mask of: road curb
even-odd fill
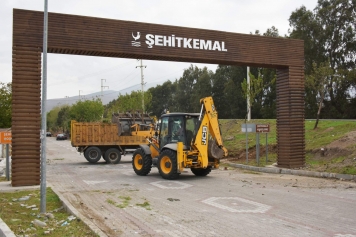
[[[0,217],[0,237],[16,237],[16,236],[7,225]]]
[[[338,179],[343,180],[356,181],[356,175],[344,174],[333,173],[321,172],[302,170],[296,170],[283,168],[273,167],[261,167],[251,166],[240,164],[236,164],[228,162],[226,163],[236,168],[244,169],[259,172],[269,173],[282,174],[288,174],[302,176],[314,177],[323,178],[327,178]]]
[[[50,185],[48,186],[54,191],[61,201],[64,208],[67,212],[77,217],[95,233],[99,236],[102,237],[107,237],[107,235],[103,232],[87,218],[79,213],[63,196],[56,188]],[[1,186],[0,188],[1,192],[13,192],[25,190],[32,190],[39,189],[38,185],[34,186],[16,187],[12,187],[9,180],[6,182],[1,182]],[[0,237],[17,237],[14,233],[0,217]]]
[[[75,216],[81,220],[84,223],[95,233],[99,236],[102,237],[107,237],[107,235],[95,225],[87,218],[78,212],[69,202],[69,201],[64,198],[64,197],[55,187],[51,186],[50,186],[53,191],[54,191],[61,201],[64,208],[67,212]]]

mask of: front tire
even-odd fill
[[[120,162],[121,158],[121,152],[117,149],[115,148],[112,148],[108,149],[105,153],[104,158],[107,163],[116,164],[118,164]]]
[[[197,176],[206,176],[211,172],[212,168],[213,167],[209,166],[208,167],[204,169],[205,168],[191,168],[192,173],[196,175]]]
[[[179,175],[177,167],[177,154],[175,151],[169,150],[168,149],[163,151],[162,152],[159,156],[158,161],[158,166],[159,172],[162,177],[162,178],[172,180],[176,179],[180,176]]]
[[[144,150],[141,148],[139,148],[133,153],[132,164],[134,170],[136,174],[141,176],[145,176],[150,173],[152,165],[152,159],[150,155],[145,154]]]
[[[97,147],[90,147],[86,149],[84,153],[84,157],[86,158],[88,162],[92,163],[96,163],[100,160],[102,153],[101,155],[101,150]]]

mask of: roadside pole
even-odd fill
[[[9,163],[10,165],[9,158],[9,144],[6,144],[6,180],[9,181],[10,181],[10,173],[9,169],[10,171],[9,165],[10,167]]]
[[[46,210],[46,133],[47,129],[46,122],[46,112],[45,107],[46,109],[47,91],[47,36],[48,30],[47,32],[48,24],[48,0],[44,0],[44,21],[43,44],[43,52],[42,85],[42,102],[41,111],[42,115],[41,126],[41,169],[40,192],[40,212],[45,214]]]

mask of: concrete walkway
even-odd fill
[[[226,163],[233,167],[258,172],[270,173],[281,174],[288,174],[292,175],[313,177],[326,178],[330,178],[342,180],[356,181],[356,175],[339,174],[333,173],[322,172],[318,172],[302,170],[296,170],[274,167],[275,166],[265,167],[258,167],[232,163]],[[96,233],[100,236],[107,236],[99,229],[89,220],[80,214],[64,197],[60,192],[57,192],[55,187],[51,186],[54,192],[58,195],[67,211],[68,212],[80,218],[85,223]],[[4,182],[0,182],[0,193],[5,192],[14,192],[26,190],[40,190],[40,185],[34,186],[12,187],[10,181],[6,181]],[[15,237],[14,233],[13,233],[2,219],[0,217],[0,237]]]

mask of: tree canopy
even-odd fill
[[[10,128],[12,119],[11,117],[12,111],[12,83],[7,83],[7,84],[0,82],[0,128]]]
[[[304,40],[305,50],[305,74],[308,76],[314,74],[314,69],[319,67],[322,63],[329,62],[331,70],[326,82],[325,100],[323,104],[325,108],[322,113],[322,117],[327,118],[356,118],[355,108],[356,104],[354,91],[356,83],[355,71],[356,61],[356,5],[356,0],[319,0],[317,5],[313,12],[308,10],[303,6],[295,10],[290,16],[289,21],[291,28],[289,37]],[[315,95],[317,91],[310,87],[306,89],[306,117],[315,117],[318,106]],[[316,67],[312,66],[315,62]]]
[[[97,99],[95,100],[87,100],[83,101],[81,100],[76,103],[76,104],[72,105],[69,112],[70,116],[71,119],[80,122],[93,122],[100,121],[103,117],[104,107],[102,104],[101,99]]]

